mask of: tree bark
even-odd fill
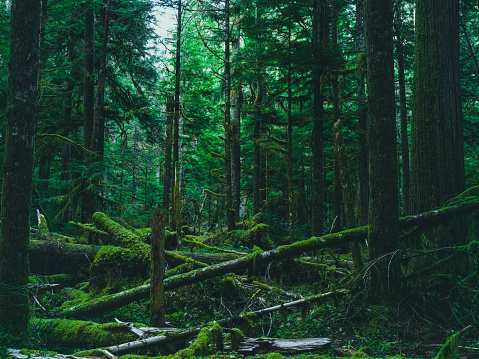
[[[371,270],[371,283],[370,290],[372,300],[377,300],[384,303],[397,300],[400,292],[400,280],[399,255],[395,255],[398,245],[398,221],[399,215],[398,206],[397,151],[395,108],[393,41],[393,5],[392,0],[365,0],[365,27],[368,94],[368,129],[367,133],[369,153],[369,218],[368,241],[370,252],[370,257],[374,262],[374,266]]]
[[[151,301],[151,314],[150,325],[158,327],[163,327],[165,324],[165,299],[163,282],[165,275],[165,216],[161,214],[158,206],[151,221],[151,227],[152,231],[151,235],[152,239],[151,252],[151,261],[152,263],[150,297]]]
[[[359,199],[360,221],[360,225],[367,225],[369,214],[369,177],[368,169],[369,163],[368,156],[367,139],[366,135],[367,131],[367,111],[365,85],[365,76],[366,70],[364,32],[364,0],[356,0],[356,46],[358,53],[357,57],[358,73],[358,87],[357,91],[358,97],[358,135],[359,157]]]
[[[38,117],[37,103],[38,97],[38,72],[40,64],[40,49],[39,45],[41,2],[36,0],[12,0],[11,5],[10,30],[10,50],[6,120],[6,140],[3,170],[3,181],[1,215],[0,268],[0,330],[17,337],[26,335],[28,331],[29,309],[29,302],[27,291],[29,268],[28,248],[30,227],[29,222],[33,182],[34,148],[35,129]]]
[[[342,194],[345,216],[347,229],[351,229],[356,227],[356,223],[354,211],[352,192],[352,188],[348,170],[345,145],[342,134],[342,127],[339,120],[334,123],[334,129],[335,139],[334,143],[335,149],[335,155],[338,159]],[[350,242],[350,248],[355,269],[358,269],[362,267],[362,258],[361,251],[358,241]]]
[[[320,236],[323,232],[323,170],[324,154],[323,123],[324,119],[323,96],[321,89],[321,79],[322,69],[320,64],[316,64],[313,69],[313,120],[312,139],[313,171],[312,194],[313,198],[312,213],[312,236]],[[325,24],[327,18],[324,12],[324,4],[325,0],[313,0],[313,55],[316,59],[320,58],[321,45],[323,44],[326,34],[324,34]]]
[[[399,2],[396,14],[395,30],[396,32],[398,77],[399,87],[399,107],[400,123],[401,145],[402,171],[402,188],[403,210],[403,215],[409,215],[410,189],[410,173],[409,154],[408,127],[407,110],[405,72],[404,51],[404,40],[401,31],[402,20],[401,9],[401,5]]]
[[[411,152],[411,175],[412,193],[411,212],[415,213],[439,207],[449,199],[465,189],[463,138],[463,129],[461,107],[459,20],[459,1],[433,0],[416,1],[416,29],[414,73],[412,137]]]
[[[179,170],[179,132],[180,110],[180,90],[181,68],[181,44],[182,22],[182,0],[177,0],[177,30],[175,68],[175,89],[174,110],[172,130],[173,134],[172,140],[173,144],[172,180],[172,195],[170,221],[170,228],[174,231],[179,231],[180,223],[181,221],[179,217],[180,210],[179,195],[179,176],[178,178]]]
[[[162,205],[163,211],[167,217],[166,218],[166,223],[169,223],[170,203],[170,193],[172,178],[171,174],[172,168],[171,160],[172,146],[172,125],[174,113],[174,99],[170,94],[166,94],[166,133],[165,156],[165,172],[163,184],[163,200]]]
[[[228,231],[233,231],[235,227],[233,201],[232,176],[231,153],[232,132],[231,115],[231,91],[230,58],[230,19],[229,21],[230,13],[230,0],[225,0],[225,54],[224,67],[225,89],[225,120],[224,124],[225,134],[225,186],[226,202],[225,206],[226,214],[226,222]]]
[[[98,159],[103,161],[104,151],[104,139],[105,127],[104,104],[106,77],[107,48],[109,37],[111,5],[111,0],[106,0],[104,11],[103,24],[102,45],[98,73],[98,79],[96,99],[96,103],[94,111],[94,119],[91,143],[91,149],[98,155]]]

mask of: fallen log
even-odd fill
[[[48,275],[55,274],[77,274],[83,270],[88,271],[90,266],[93,261],[95,256],[99,249],[98,247],[56,241],[34,240],[30,240],[29,247],[30,273]]]
[[[34,328],[34,332],[44,339],[46,345],[49,347],[60,345],[72,348],[95,348],[108,346],[120,342],[127,342],[135,339],[135,337],[122,323],[115,323],[99,324],[91,322],[61,319],[33,319],[32,322]]]
[[[38,240],[31,239],[29,246],[30,269],[31,273],[44,275],[63,274],[76,274],[84,270],[88,270],[93,262],[96,254],[103,247],[54,241]],[[178,252],[166,251],[166,259],[170,267],[174,267],[184,263],[193,261],[208,264],[214,264],[238,258],[238,255],[231,253],[194,253],[179,251]],[[185,258],[191,259],[191,261]]]
[[[284,245],[272,250],[252,253],[240,258],[199,269],[165,279],[164,286],[165,290],[171,290],[186,285],[195,283],[222,275],[251,267],[255,264],[259,264],[276,260],[298,256],[304,253],[325,248],[330,248],[343,245],[353,241],[366,239],[368,231],[368,225],[331,234],[320,237],[314,237],[288,245]],[[87,317],[108,310],[113,310],[134,301],[149,297],[149,284],[118,293],[101,297],[60,312],[59,316],[70,317]],[[447,207],[441,210],[435,210],[404,218],[400,220],[400,228],[406,228],[412,225],[417,225],[434,221],[439,221],[452,215],[465,214],[479,209],[479,200],[464,202],[466,209],[461,209],[459,205]]]
[[[237,351],[238,354],[247,355],[252,355],[270,353],[279,353],[285,355],[293,355],[308,352],[318,352],[329,348],[331,341],[327,338],[315,338],[293,339],[260,338],[243,338],[240,342]]]
[[[183,274],[176,275],[165,279],[163,288],[167,291],[186,285],[191,284],[250,267],[254,264],[259,264],[290,257],[297,256],[305,252],[340,245],[351,241],[364,239],[367,233],[367,227],[362,227],[328,235],[322,237],[313,237],[307,240],[297,242],[293,244],[281,246],[273,250],[262,252],[255,252],[235,260],[225,262],[199,269]],[[64,317],[70,317],[77,318],[86,317],[109,310],[113,310],[134,301],[149,297],[149,283],[129,290],[97,298],[62,311],[58,315]]]

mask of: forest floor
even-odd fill
[[[477,310],[474,305],[477,295],[467,300],[469,293],[453,297],[454,293],[464,292],[464,288],[438,288],[429,282],[408,291],[392,305],[381,306],[368,296],[369,264],[360,271],[353,271],[351,259],[345,248],[327,249],[305,252],[298,256],[246,266],[227,274],[181,286],[165,292],[166,328],[177,333],[194,328],[210,328],[212,321],[221,324],[223,343],[215,348],[211,342],[206,343],[207,350],[188,352],[181,348],[192,348],[196,334],[162,343],[113,354],[108,350],[123,343],[138,340],[126,327],[148,327],[150,320],[150,301],[148,296],[100,312],[81,314],[71,319],[64,319],[66,310],[88,303],[97,298],[109,298],[117,293],[149,283],[148,276],[132,267],[138,262],[119,261],[112,254],[108,265],[98,266],[98,252],[90,269],[68,276],[69,280],[62,283],[60,276],[32,275],[32,282],[50,285],[31,286],[32,322],[31,335],[23,350],[7,352],[9,341],[6,337],[0,345],[0,358],[102,358],[143,359],[169,355],[173,358],[185,358],[195,356],[232,359],[246,356],[232,339],[232,328],[239,328],[243,336],[249,338],[281,338],[285,339],[326,338],[330,343],[316,352],[281,353],[267,353],[268,349],[255,349],[251,354],[257,358],[276,359],[286,357],[309,359],[351,357],[374,358],[479,358],[479,330],[474,326]],[[226,254],[241,257],[260,249],[255,244],[265,243],[267,233],[252,240],[247,235],[249,230],[244,229],[233,235],[222,232],[211,235],[187,235],[178,247],[182,254],[195,258],[215,257]],[[102,244],[119,244],[103,235]],[[133,230],[143,244],[149,240]],[[185,275],[195,266],[189,263]],[[288,304],[307,299],[298,305]],[[101,324],[101,332],[93,327]],[[172,262],[167,259],[168,266],[173,267]],[[478,293],[473,287],[469,292]],[[276,306],[276,310],[264,310]]]

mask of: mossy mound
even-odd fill
[[[149,251],[143,250],[139,250],[110,246],[104,246],[96,255],[94,261],[91,266],[91,277],[90,286],[94,288],[101,289],[105,287],[118,288],[125,279],[131,279],[138,278],[147,279],[149,275],[149,266],[150,262],[149,255]]]

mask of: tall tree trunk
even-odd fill
[[[392,0],[365,0],[365,25],[368,95],[368,118],[369,176],[370,199],[369,204],[369,222],[368,241],[371,260],[375,261],[371,273],[371,289],[372,299],[384,302],[397,300],[400,288],[399,257],[395,252],[398,248],[398,191],[395,104],[394,73],[393,44],[393,7]]]
[[[397,7],[395,27],[396,32],[398,76],[399,88],[399,105],[401,144],[402,170],[402,186],[403,208],[403,214],[404,216],[409,214],[409,203],[410,181],[409,150],[408,132],[407,128],[408,126],[406,94],[405,71],[403,37],[401,33],[401,25],[402,21],[401,10],[401,4],[398,4]]]
[[[414,74],[411,167],[412,192],[411,211],[415,213],[439,207],[452,197],[463,191],[465,187],[463,140],[463,129],[461,107],[460,63],[459,50],[459,0],[423,0],[416,3],[416,32]]]
[[[168,218],[169,218],[170,194],[172,178],[171,172],[172,170],[171,160],[172,144],[172,122],[174,114],[174,97],[167,93],[166,98],[166,133],[165,156],[165,172],[163,186],[163,203],[162,201],[163,212],[166,216],[166,223],[169,223]]]
[[[102,161],[104,154],[104,138],[105,128],[104,105],[104,99],[106,79],[107,46],[108,45],[110,21],[111,5],[111,0],[106,0],[104,11],[103,24],[102,46],[98,72],[98,76],[97,93],[94,114],[94,119],[91,143],[91,149],[98,155],[98,159]]]
[[[324,119],[323,100],[323,96],[321,88],[321,80],[322,68],[321,64],[316,64],[313,70],[313,119],[312,142],[313,167],[312,200],[312,235],[317,236],[321,235],[323,231],[323,175],[324,151],[323,126]],[[313,0],[313,55],[315,59],[319,59],[322,46],[327,41],[329,25],[326,12],[327,6],[326,0]]]
[[[134,127],[133,146],[133,169],[132,190],[132,194],[135,198],[137,196],[137,192],[139,180],[139,167],[138,160],[139,152],[140,132],[139,125],[135,123]]]
[[[232,90],[231,95],[231,105],[232,139],[232,177],[233,199],[233,205],[235,222],[240,222],[241,188],[241,117],[242,95],[242,90],[241,81],[234,81],[234,83],[231,87]],[[234,58],[240,48],[240,38],[238,22],[239,22],[239,18],[235,18],[234,22],[235,37],[232,41],[232,57]]]
[[[28,250],[30,226],[29,220],[32,194],[35,128],[38,116],[37,110],[38,88],[38,71],[40,64],[40,53],[39,42],[41,2],[36,0],[12,0],[11,5],[10,30],[10,50],[6,121],[6,143],[3,170],[3,182],[1,216],[0,267],[0,329],[14,336],[24,336],[28,333],[29,309],[29,297],[27,291],[29,268]]]
[[[293,141],[292,96],[292,54],[291,33],[292,19],[289,20],[288,39],[288,62],[287,85],[287,168],[288,190],[288,216],[290,236],[289,243],[295,243],[295,197],[293,183]]]
[[[95,42],[94,38],[95,30],[94,7],[92,0],[88,0],[85,4],[85,18],[84,41],[84,91],[83,96],[84,118],[83,128],[84,134],[84,147],[89,150],[92,149],[91,145],[92,141],[93,127],[95,110],[95,99],[94,95],[95,91],[94,84],[95,84],[94,73],[94,48]]]
[[[224,72],[225,82],[225,122],[224,126],[225,130],[225,182],[226,206],[226,219],[228,231],[234,230],[235,226],[232,193],[232,176],[231,153],[231,135],[232,131],[231,116],[231,97],[230,99],[231,92],[230,59],[230,23],[229,19],[230,13],[230,0],[225,0],[225,62],[224,60],[225,68]]]
[[[172,175],[172,194],[170,222],[170,228],[174,231],[180,230],[179,229],[180,218],[176,218],[179,212],[179,193],[174,192],[179,188],[179,184],[175,183],[179,180],[178,176],[179,168],[179,131],[180,109],[180,89],[181,67],[181,41],[182,19],[182,0],[178,0],[177,5],[177,36],[176,47],[175,70],[175,94],[174,111],[172,131],[173,133],[173,152]]]
[[[342,208],[341,204],[342,194],[338,152],[334,151],[334,194],[333,193],[334,200],[334,216],[332,230],[333,233],[337,232],[341,230],[342,216]],[[333,121],[338,121],[340,117],[339,92],[339,77],[337,73],[334,73],[332,78],[333,102]],[[338,36],[337,37],[338,15],[338,0],[332,0],[332,12],[331,35],[332,46],[337,46]]]
[[[357,34],[356,41],[356,46],[358,53],[357,59],[358,71],[358,88],[357,92],[358,96],[358,134],[359,156],[359,208],[360,224],[365,226],[368,222],[369,210],[369,177],[368,168],[369,164],[368,159],[367,136],[367,111],[366,100],[365,83],[366,63],[365,58],[364,27],[364,0],[356,0],[356,30]]]
[[[346,154],[346,150],[342,133],[342,127],[339,119],[334,125],[334,142],[335,156],[338,160],[338,166],[342,191],[342,198],[344,206],[346,225],[347,229],[352,229],[356,227],[356,223],[354,211],[353,199],[351,182],[349,174]],[[358,242],[357,241],[349,243],[355,270],[362,267],[362,259],[361,250]]]
[[[152,240],[151,247],[151,284],[150,288],[151,310],[151,314],[150,325],[157,327],[164,327],[165,323],[165,314],[166,310],[165,305],[165,296],[163,282],[165,275],[165,216],[161,213],[158,206],[151,221],[151,236]]]
[[[261,149],[259,143],[261,135],[261,123],[260,119],[261,115],[261,108],[263,100],[263,80],[259,63],[256,62],[257,85],[256,90],[256,97],[254,101],[255,114],[253,126],[253,199],[253,216],[262,210],[261,187],[262,180],[261,171]],[[255,24],[258,24],[258,6],[256,3],[255,12]]]

